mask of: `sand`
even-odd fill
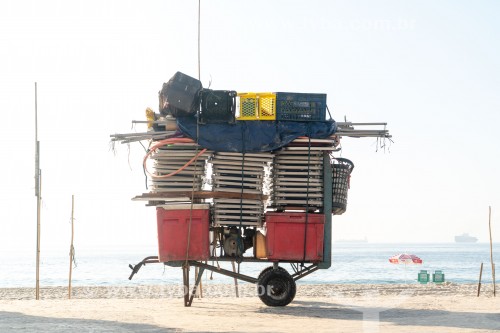
[[[174,332],[424,332],[500,332],[500,296],[493,298],[491,285],[484,285],[480,297],[476,296],[477,290],[475,285],[446,283],[441,285],[430,284],[384,285],[299,285],[295,300],[286,307],[277,308],[265,306],[256,295],[255,285],[243,284],[239,286],[239,298],[235,297],[234,285],[216,285],[204,286],[202,299],[195,298],[191,308],[184,307],[181,286],[93,287],[73,287],[72,300],[68,300],[67,287],[41,288],[41,300],[34,300],[34,288],[10,288],[0,289],[0,332],[50,332],[137,332],[141,333]]]

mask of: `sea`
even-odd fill
[[[486,243],[422,243],[418,244],[346,243],[334,243],[332,245],[332,268],[319,270],[301,279],[296,283],[319,284],[383,284],[418,283],[417,278],[420,270],[426,270],[430,274],[437,270],[443,271],[446,281],[454,283],[478,283],[481,264],[483,262],[482,283],[492,283],[492,268],[490,258],[490,245]],[[123,247],[124,248],[75,249],[75,260],[70,263],[69,252],[41,251],[39,279],[41,287],[68,286],[70,266],[72,271],[72,286],[127,286],[169,284],[182,284],[182,269],[161,264],[147,264],[129,281],[131,271],[130,264],[135,265],[147,256],[157,255],[154,247],[135,248]],[[34,287],[36,282],[36,252],[31,253],[0,253],[0,288]],[[418,255],[424,262],[420,265],[401,265],[391,264],[388,259],[398,253],[408,253]],[[249,263],[244,261],[234,266],[240,273],[256,277],[269,263]],[[205,271],[202,282],[206,284],[221,284],[232,283],[233,279],[222,275]],[[500,262],[500,244],[496,243],[493,247],[493,259]],[[230,262],[219,262],[221,268],[233,270]],[[290,264],[282,264],[284,268],[292,272]]]

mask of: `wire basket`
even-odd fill
[[[335,158],[332,164],[332,213],[335,215],[341,215],[346,211],[348,194],[348,190],[350,186],[350,176],[354,166],[353,162],[347,159],[343,158]]]

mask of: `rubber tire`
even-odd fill
[[[257,279],[260,279],[263,274],[268,271],[274,269],[274,266],[269,266],[267,267],[260,272],[260,274],[259,274]],[[286,271],[285,269],[280,266],[279,266],[276,268],[284,271]]]
[[[286,306],[294,299],[296,292],[296,286],[295,282],[289,273],[284,269],[270,269],[266,271],[264,270],[258,280],[257,285],[257,289],[259,297],[263,303],[269,306]]]
[[[274,269],[274,266],[269,266],[267,267],[260,272],[260,274],[259,274],[257,279],[260,279],[263,274],[268,271]],[[283,267],[279,266],[275,269],[277,269],[287,272]],[[292,296],[295,297],[295,294]],[[293,299],[292,300],[293,302]]]

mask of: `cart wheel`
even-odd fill
[[[273,266],[269,266],[267,267],[261,271],[259,275],[258,274],[258,279],[260,279],[262,275],[270,270],[271,270],[275,267]],[[279,265],[277,269],[281,270],[286,271],[285,269],[280,266]]]
[[[263,303],[269,306],[286,306],[294,299],[296,292],[296,286],[295,282],[289,273],[284,268],[272,269],[264,270],[258,280],[257,284],[259,297]]]
[[[273,267],[275,266],[269,266],[267,267],[261,271],[259,275],[258,274],[258,279],[260,279],[263,274],[275,268]],[[275,269],[279,270],[283,270],[281,271],[288,272],[283,267],[279,266]],[[293,293],[293,296],[291,301],[293,301],[294,296],[295,298],[295,293]]]

